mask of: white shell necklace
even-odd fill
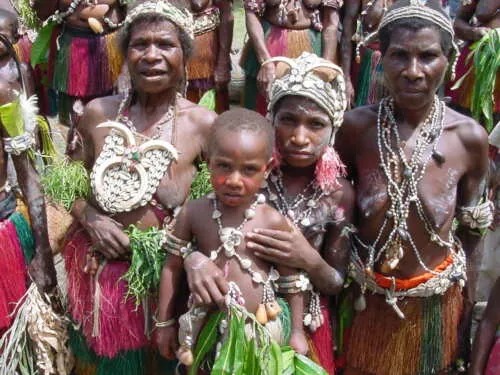
[[[127,212],[148,204],[152,199],[162,179],[172,162],[178,158],[178,152],[171,143],[159,139],[163,132],[163,125],[167,123],[167,128],[171,129],[171,140],[175,135],[175,118],[176,100],[169,108],[157,125],[155,135],[151,138],[138,133],[130,120],[123,113],[125,106],[130,102],[130,95],[125,97],[121,104],[118,112],[117,121],[108,121],[97,126],[97,128],[111,128],[109,135],[105,139],[105,143],[93,167],[91,175],[91,186],[97,202],[104,211],[110,213]],[[137,145],[136,136],[141,137],[145,141]]]
[[[289,218],[294,224],[306,227],[310,226],[311,222],[310,218],[313,210],[318,207],[318,203],[322,198],[328,194],[324,192],[316,185],[315,180],[312,180],[290,203],[286,197],[285,188],[283,182],[282,172],[279,170],[270,174],[269,181],[273,186],[276,193],[275,193],[270,189],[269,182],[265,182],[263,186],[267,191],[269,196],[269,200],[274,204],[281,214]],[[312,190],[312,194],[306,194],[311,190]]]
[[[257,205],[265,203],[266,199],[263,194],[257,194],[256,199],[245,212],[243,222],[237,227],[223,227],[222,220],[222,212],[218,209],[217,198],[213,192],[207,197],[212,200],[213,207],[212,218],[217,222],[218,232],[221,244],[218,248],[210,252],[210,259],[214,262],[222,251],[226,258],[235,258],[238,262],[241,268],[251,276],[253,283],[264,285],[264,290],[263,303],[271,302],[275,300],[274,291],[272,283],[278,280],[280,274],[272,267],[266,280],[259,271],[252,270],[252,262],[249,258],[244,258],[236,251],[237,247],[241,244],[244,236],[242,230],[245,224],[250,220],[255,217]]]

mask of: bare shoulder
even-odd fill
[[[370,105],[368,106],[357,107],[349,111],[344,114],[344,120],[342,126],[339,131],[337,143],[350,143],[355,142],[357,137],[370,128],[375,127],[377,119],[377,105]]]
[[[187,120],[185,130],[186,130],[196,136],[203,135],[204,137],[208,137],[209,132],[217,116],[216,113],[204,107],[191,102],[185,99],[181,99],[179,102],[180,115],[184,117],[185,116]]]
[[[291,229],[285,217],[278,211],[274,208],[268,204],[262,204],[261,209],[262,217],[265,218],[266,229],[283,230],[287,231]]]
[[[88,133],[92,133],[92,130],[98,125],[104,121],[108,120],[112,120],[116,118],[119,106],[122,99],[122,95],[117,95],[113,96],[103,97],[94,99],[87,104],[84,109],[84,112],[81,119],[78,124],[78,128]]]
[[[474,153],[488,148],[488,136],[485,129],[473,119],[457,112],[450,108],[446,108],[446,116],[445,130],[451,130],[455,131],[465,148],[470,152]]]
[[[345,209],[350,209],[353,207],[355,199],[355,191],[351,182],[344,178],[339,178],[339,182],[341,186],[340,186],[338,190],[333,193],[334,200],[341,206]]]

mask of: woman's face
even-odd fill
[[[440,33],[436,29],[427,27],[416,31],[404,28],[400,28],[393,32],[388,48],[383,59],[383,66],[386,85],[399,107],[410,109],[417,109],[431,102],[435,94],[442,82],[448,65],[448,61],[441,47]]]
[[[184,72],[184,60],[183,51],[177,28],[170,22],[166,20],[150,24],[140,23],[133,25],[127,50],[127,63],[133,86],[138,91],[155,94],[173,88],[178,88],[182,80]]]
[[[329,142],[332,132],[332,124],[330,119],[326,112],[313,101],[303,97],[297,96],[286,96],[277,103],[279,109],[275,112],[274,119],[274,125],[276,128],[276,141],[278,149],[283,162],[294,167],[308,167],[314,165]]]

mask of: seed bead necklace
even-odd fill
[[[266,190],[270,200],[276,207],[281,214],[289,218],[294,224],[306,227],[310,226],[311,222],[310,218],[313,210],[318,207],[318,203],[322,198],[328,194],[321,190],[313,179],[290,203],[286,196],[286,192],[283,181],[283,176],[281,170],[272,173],[269,178],[270,183],[266,182],[263,186]],[[272,191],[270,184],[273,186],[275,192]]]
[[[430,236],[431,241],[443,247],[453,248],[454,240],[450,231],[448,241],[442,240],[433,227],[426,215],[420,198],[418,194],[418,185],[424,175],[427,166],[432,156],[439,162],[443,157],[436,149],[444,127],[444,115],[445,107],[444,103],[435,97],[429,116],[424,122],[417,137],[410,161],[408,161],[404,152],[404,145],[401,141],[396,120],[394,114],[394,103],[392,98],[384,98],[379,105],[377,121],[377,138],[381,167],[388,181],[387,190],[390,204],[381,227],[374,242],[370,246],[361,241],[358,236],[354,234],[355,244],[354,242],[355,257],[359,259],[359,255],[355,242],[368,250],[368,259],[366,265],[366,272],[370,275],[373,271],[374,263],[380,260],[381,256],[385,254],[385,260],[382,265],[382,271],[387,272],[397,267],[400,260],[404,255],[403,243],[408,243],[413,250],[419,263],[426,271],[437,275],[438,273],[430,269],[425,265],[409,231],[407,223],[411,204],[415,205],[418,215]],[[392,227],[385,242],[379,246],[383,234],[392,220]]]
[[[165,113],[155,125],[155,132],[153,136],[149,137],[137,131],[137,130],[133,123],[129,118],[126,113],[129,110],[132,99],[132,94],[129,92],[122,100],[119,106],[117,118],[117,121],[121,122],[131,129],[134,134],[146,140],[151,139],[155,140],[160,138],[165,131],[170,134],[170,143],[175,146],[175,130],[176,114],[177,100],[180,94],[176,94],[176,97]]]

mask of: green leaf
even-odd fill
[[[238,329],[241,329],[240,318],[238,317],[236,312],[233,310],[228,312],[229,319],[228,330],[229,328],[228,336],[226,340],[222,345],[219,355],[215,361],[214,365],[211,372],[212,375],[232,375],[234,371],[235,357],[235,348],[237,344],[236,340],[237,336],[236,334]]]
[[[246,345],[246,353],[243,371],[244,374],[260,375],[261,373],[259,363],[259,359],[257,355],[257,350],[258,352],[256,341],[252,338]]]
[[[268,354],[269,356],[269,375],[282,375],[283,369],[283,365],[282,354],[280,346],[273,340],[271,340],[270,350]]]
[[[188,375],[196,375],[201,364],[207,354],[215,345],[217,340],[218,332],[218,327],[224,315],[221,311],[211,315],[209,319],[203,328],[197,340],[194,353],[194,358],[193,365],[190,367]]]
[[[302,355],[295,353],[295,375],[328,375],[328,373],[319,365],[314,362],[308,358]]]
[[[31,54],[30,58],[31,64],[33,68],[38,64],[46,61],[47,53],[49,49],[51,39],[53,30],[56,25],[56,22],[49,22],[41,28],[35,41],[32,46]]]
[[[198,104],[210,110],[215,111],[216,105],[216,93],[215,89],[211,89],[204,93],[204,94],[199,101]]]

